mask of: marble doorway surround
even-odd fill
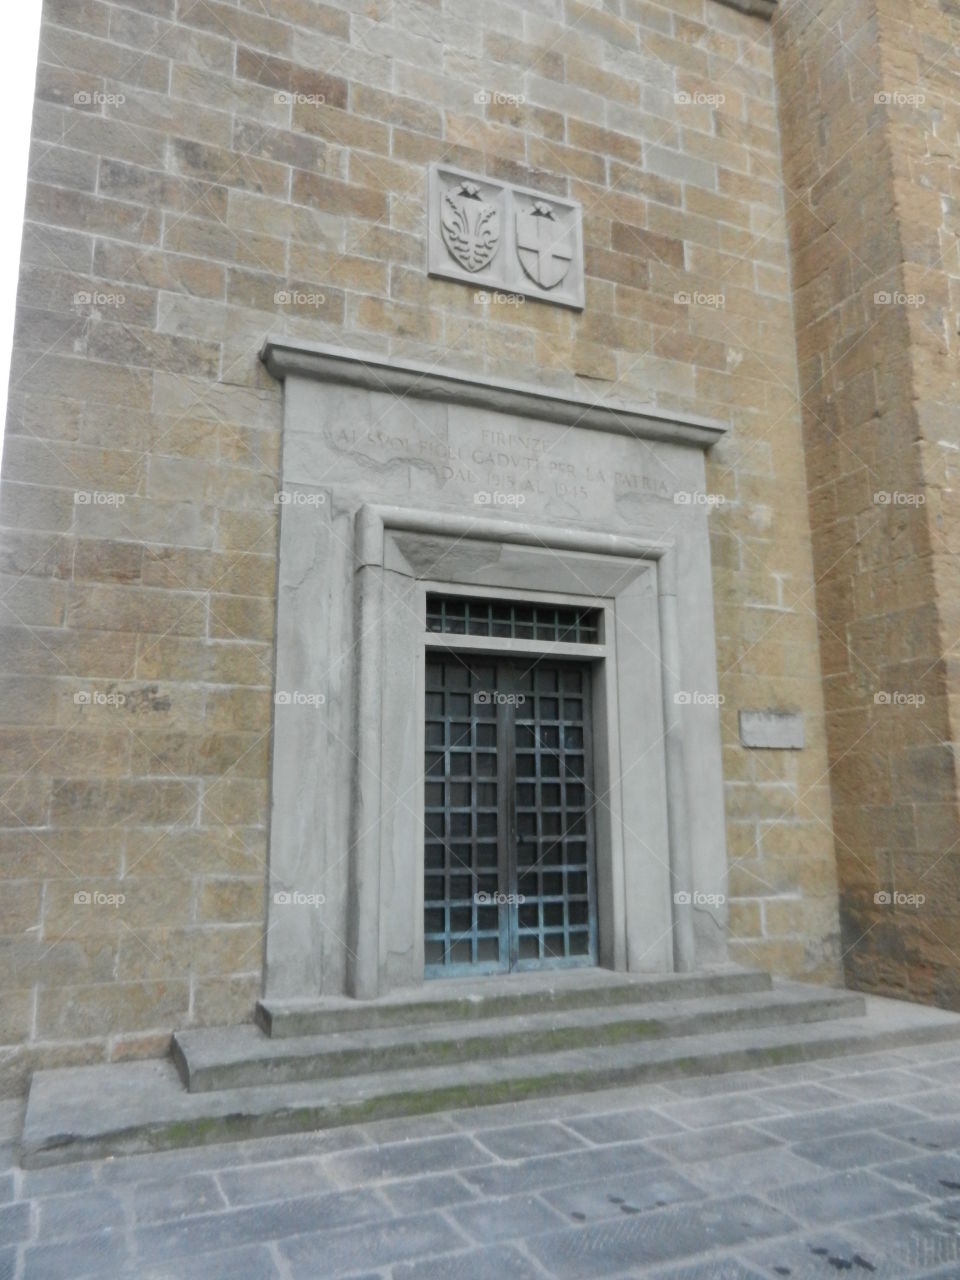
[[[722,424],[634,405],[444,371],[333,347],[293,345],[279,340],[266,343],[261,358],[285,386],[273,751],[265,995],[287,1001],[341,995],[370,999],[423,981],[423,674],[428,591],[481,593],[507,599],[579,604],[603,611],[602,653],[591,647],[597,780],[597,884],[600,964],[616,970],[663,972],[719,963],[726,955],[726,860],[712,594],[703,452],[724,433]]]

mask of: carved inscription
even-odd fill
[[[573,458],[568,449],[533,431],[521,433],[482,427],[472,443],[452,443],[423,431],[394,431],[387,426],[364,431],[348,427],[325,428],[321,434],[332,452],[354,458],[360,465],[380,470],[397,465],[430,468],[442,486],[450,485],[465,491],[483,489],[566,501],[576,505],[601,497],[650,497],[672,501],[674,490],[669,475],[660,474],[661,468],[629,469],[602,466]]]

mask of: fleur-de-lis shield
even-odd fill
[[[456,192],[446,191],[441,194],[440,226],[443,240],[447,248],[459,265],[469,272],[477,272],[490,264],[496,254],[500,241],[500,215],[497,206],[484,199],[477,184],[463,181]]]

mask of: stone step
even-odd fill
[[[249,1026],[179,1032],[174,1036],[173,1059],[185,1084],[192,1092],[296,1082],[485,1059],[512,1057],[648,1039],[691,1036],[720,1030],[859,1017],[866,1011],[862,995],[793,983],[779,983],[773,990],[702,998],[565,1008],[464,1021],[378,1028],[274,1039]]]
[[[387,1072],[274,1086],[191,1093],[184,1089],[171,1060],[41,1071],[32,1078],[22,1141],[22,1162],[28,1169],[89,1158],[328,1128],[378,1119],[612,1087],[865,1052],[934,1040],[960,1039],[960,1014],[867,996],[865,1017],[746,1029]]]
[[[600,968],[515,974],[477,979],[447,979],[430,981],[411,991],[400,991],[368,1002],[334,997],[316,1001],[262,1000],[257,1007],[257,1022],[273,1038],[323,1034],[333,1032],[503,1016],[516,1013],[537,1013],[551,1010],[682,999],[770,990],[773,982],[768,973],[730,965],[690,974],[647,975],[618,973]]]

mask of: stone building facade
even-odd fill
[[[331,481],[299,437],[368,412],[356,397],[473,405],[470,411],[574,425],[598,406],[610,440],[631,437],[595,492],[583,480],[597,440],[581,430],[561,469],[511,458],[502,489],[532,492],[538,543],[596,559],[593,596],[606,601],[600,559],[627,550],[642,560],[644,530],[681,549],[680,650],[705,678],[673,699],[687,755],[681,796],[656,791],[673,850],[694,850],[680,896],[710,888],[716,901],[685,915],[694,964],[730,960],[816,981],[841,981],[956,1006],[956,804],[951,481],[957,445],[957,26],[953,0],[725,4],[714,0],[486,0],[81,0],[45,0],[2,489],[3,560],[0,1055],[4,1088],[17,1090],[33,1068],[164,1054],[172,1029],[248,1020],[262,991],[375,994],[384,972],[406,982],[422,959],[421,889],[380,879],[375,894],[352,870],[368,828],[351,826],[319,869],[346,860],[344,888],[297,881],[298,855],[330,839],[329,813],[369,798],[361,777],[346,792],[335,762],[363,758],[365,683],[337,699],[364,623],[317,578],[310,610],[291,606],[318,550],[294,535],[299,521],[361,517],[379,549],[357,569],[447,582],[422,544],[523,517],[476,505],[505,464],[444,490],[435,458],[366,452],[364,475]],[[439,169],[581,211],[583,306],[430,272],[431,174]],[[330,656],[305,738],[287,730],[285,672],[304,671],[321,631]],[[332,917],[282,916],[277,894],[330,890]],[[636,910],[646,883],[611,892],[609,912]],[[602,917],[600,961],[628,963]],[[410,938],[391,952],[392,892]],[[329,957],[332,936],[349,959],[302,965],[303,948]],[[671,967],[678,948],[650,934],[658,965]],[[926,894],[926,907],[874,900],[883,893]],[[670,701],[651,758],[670,752]],[[395,514],[414,506],[441,513],[435,526]]]

